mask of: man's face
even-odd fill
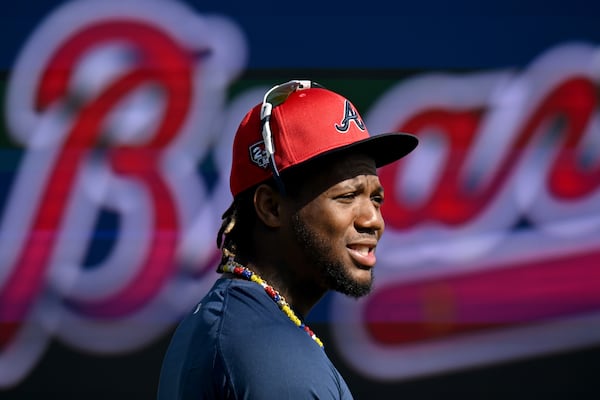
[[[291,228],[296,241],[300,246],[303,257],[314,269],[315,277],[324,288],[334,290],[358,298],[368,293],[371,289],[373,277],[372,271],[375,264],[375,248],[384,230],[384,223],[380,209],[383,199],[383,190],[376,172],[374,161],[366,156],[353,155],[338,159],[317,173],[313,174],[303,193],[304,202],[299,210],[292,215]]]

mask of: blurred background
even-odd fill
[[[306,318],[358,399],[428,398],[446,394],[486,396],[577,398],[600,393],[596,372],[600,367],[600,122],[598,111],[600,76],[600,7],[581,1],[426,2],[386,4],[382,2],[325,3],[310,0],[299,5],[249,2],[231,5],[209,0],[77,0],[16,2],[3,10],[0,72],[0,399],[33,399],[51,397],[154,399],[162,358],[175,325],[217,278],[215,239],[221,216],[231,200],[228,184],[231,142],[240,119],[272,85],[292,79],[311,79],[348,97],[357,107],[372,134],[401,130],[420,136],[421,146],[411,155],[379,171],[386,190],[386,233],[379,247],[374,293],[357,301],[329,293]]]

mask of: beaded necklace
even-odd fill
[[[221,270],[225,272],[231,273],[246,280],[254,282],[263,287],[265,291],[278,306],[294,324],[304,331],[322,348],[324,347],[322,342],[311,329],[299,319],[281,294],[265,281],[258,275],[246,267],[243,266],[235,261],[230,257],[227,262],[227,263],[221,266]]]

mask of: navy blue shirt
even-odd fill
[[[158,400],[205,399],[352,399],[352,395],[343,379],[320,346],[286,316],[257,283],[242,280],[222,278],[217,281],[209,292],[176,329],[164,359],[161,371],[158,394]]]

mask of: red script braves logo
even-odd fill
[[[121,1],[72,2],[57,11],[38,29],[19,58],[8,91],[7,117],[13,134],[27,150],[5,211],[0,252],[5,262],[0,275],[0,386],[18,381],[36,361],[51,332],[76,345],[112,352],[141,345],[155,337],[166,327],[159,324],[147,329],[127,329],[146,320],[150,313],[173,317],[181,305],[168,312],[169,297],[195,283],[175,283],[182,255],[185,232],[189,229],[204,196],[202,184],[188,165],[197,162],[213,132],[208,129],[222,105],[226,86],[243,65],[243,42],[236,28],[225,19],[202,19],[177,2],[147,2],[141,10],[139,2]],[[90,231],[100,211],[118,215],[119,239],[110,253],[92,268],[81,268]],[[190,263],[191,272],[198,273],[212,261],[212,254],[208,253]],[[122,330],[128,330],[130,342],[111,338],[122,337]]]

